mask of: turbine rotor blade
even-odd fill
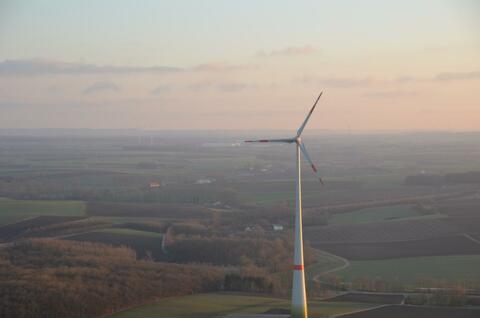
[[[300,143],[299,144],[300,148],[305,158],[306,158],[310,165],[313,171],[316,175],[318,178],[321,184],[324,185],[324,183],[322,179],[319,174],[319,173],[308,152],[303,142],[302,142]]]
[[[323,91],[322,91],[317,98],[315,102],[307,116],[304,121],[300,127],[297,132],[297,137],[299,137],[302,133],[307,123],[315,108],[319,100],[323,93]]]
[[[295,142],[295,139],[289,138],[291,139],[270,139],[252,140],[247,140],[243,142],[250,143],[265,143],[269,142],[276,143],[291,143]]]

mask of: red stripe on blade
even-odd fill
[[[314,172],[317,172],[317,170],[315,166],[315,165],[312,164],[311,166]]]
[[[304,269],[304,265],[293,265],[293,270],[303,270]]]

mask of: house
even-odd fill
[[[272,224],[272,227],[274,231],[283,231],[284,229],[283,225],[277,224]]]
[[[159,188],[161,187],[161,183],[156,181],[153,181],[149,183],[149,188]]]
[[[207,178],[203,179],[199,179],[194,183],[197,184],[210,184],[216,181],[215,179],[211,178]]]

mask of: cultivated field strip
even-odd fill
[[[91,216],[131,217],[146,217],[169,218],[175,218],[179,219],[184,218],[202,218],[211,217],[212,213],[208,208],[199,205],[187,204],[176,204],[154,203],[118,203],[114,202],[110,203],[100,202],[93,202],[87,204],[87,214]]]
[[[424,318],[476,318],[480,317],[480,308],[463,308],[441,307],[418,306],[402,305],[390,305],[379,307],[374,309],[361,311],[349,314],[336,316],[336,317],[347,318]]]
[[[471,240],[463,235],[435,238],[420,240],[414,240],[390,242],[369,242],[365,243],[361,242],[355,243],[313,243],[312,246],[329,252],[351,260],[369,260],[410,257],[425,256],[456,255],[476,255],[480,254],[480,244]]]
[[[27,234],[33,230],[44,227],[62,223],[75,221],[86,218],[79,216],[80,217],[68,216],[37,216],[39,217],[30,218],[16,223],[0,226],[0,241],[7,241],[15,239],[23,234]]]
[[[480,217],[473,217],[451,218],[446,217],[444,218],[422,219],[401,220],[386,222],[376,222],[361,224],[331,225],[327,226],[314,226],[306,227],[304,232],[305,237],[313,244],[325,243],[370,242],[385,242],[426,239],[440,237],[453,236],[458,234],[471,233],[476,233],[480,227]]]
[[[359,302],[363,303],[386,304],[400,304],[404,303],[405,299],[405,295],[403,294],[384,293],[364,292],[350,292],[348,293],[342,294],[328,299],[327,301],[340,302]]]

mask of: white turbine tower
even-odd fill
[[[301,178],[301,153],[302,153],[323,185],[323,182],[307,151],[305,146],[301,139],[301,135],[323,92],[321,92],[315,102],[309,113],[293,138],[279,139],[248,140],[244,142],[258,142],[262,143],[266,142],[296,144],[296,170],[297,174],[296,183],[296,204],[295,227],[294,265],[293,266],[293,281],[292,294],[291,315],[292,318],[308,318],[304,269],[303,244],[302,217],[302,201]]]

